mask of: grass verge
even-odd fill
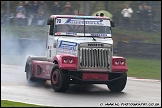
[[[151,60],[147,59],[135,58],[126,58],[126,60],[128,68],[128,76],[131,77],[143,78],[150,79],[156,79],[161,80],[161,60]]]
[[[49,107],[47,106],[43,106],[39,105],[29,104],[19,102],[15,102],[7,100],[1,100],[1,107]]]

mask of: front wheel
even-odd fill
[[[67,72],[60,69],[58,65],[55,65],[52,70],[51,75],[51,83],[53,90],[55,90],[57,92],[63,92],[67,90],[69,86],[70,79]]]
[[[127,80],[127,73],[125,72],[123,73],[121,78],[110,82],[107,84],[108,87],[111,92],[121,92],[125,87]]]

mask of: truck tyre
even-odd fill
[[[111,92],[121,92],[125,87],[127,80],[127,74],[128,73],[124,72],[123,71],[122,78],[112,81],[107,84],[108,87]]]
[[[67,90],[69,86],[70,78],[71,77],[69,77],[67,72],[60,69],[57,63],[53,68],[51,74],[50,78],[51,76],[51,83],[53,90],[55,90],[57,92],[63,92]]]
[[[25,70],[26,74],[26,78],[28,82],[33,82],[37,80],[38,81],[42,83],[45,83],[47,81],[42,79],[37,79],[32,76],[32,60],[38,60],[43,61],[47,61],[47,58],[45,57],[31,57],[29,56],[26,62]]]
[[[33,63],[29,62],[25,65],[27,65],[26,72],[26,78],[28,82],[33,82],[35,80],[32,76],[32,64]]]

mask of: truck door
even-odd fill
[[[49,35],[48,34],[47,47],[47,59],[52,59],[52,55],[53,45],[53,36]]]
[[[56,42],[54,38],[54,19],[50,21],[48,35],[47,33],[47,38],[46,43],[47,41],[46,45],[47,55],[47,59],[50,60],[56,55],[56,49],[55,45],[56,47]]]

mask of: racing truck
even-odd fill
[[[46,56],[28,56],[25,67],[26,76],[27,82],[31,82],[40,80],[44,82],[48,80],[50,81],[52,88],[55,92],[64,92],[69,89],[70,84],[105,84],[111,92],[121,92],[125,88],[127,80],[127,73],[128,69],[125,58],[121,56],[117,56],[113,55],[113,45],[112,32],[111,27],[115,27],[114,21],[111,21],[109,17],[101,16],[68,15],[51,15],[48,20],[47,24],[49,28],[47,32],[46,39]]]

